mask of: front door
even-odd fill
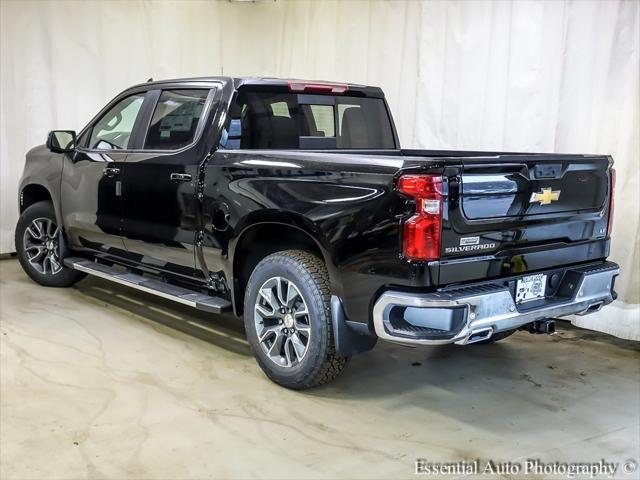
[[[194,246],[198,229],[200,203],[196,195],[199,165],[208,153],[204,145],[210,142],[197,142],[203,128],[203,120],[209,108],[213,91],[207,88],[184,88],[153,91],[157,101],[140,151],[130,153],[126,160],[123,195],[124,201],[124,242],[129,254],[133,254],[138,262],[153,269],[187,277],[194,277],[196,265]]]
[[[145,92],[141,92],[126,97],[118,101],[110,108],[81,135],[76,150],[70,160],[64,164],[61,186],[61,195],[63,222],[71,245],[76,248],[96,250],[118,255],[122,255],[124,248],[122,237],[122,188],[123,170],[134,127],[142,116],[141,112],[145,97]]]

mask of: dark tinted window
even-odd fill
[[[120,101],[98,120],[92,128],[89,143],[89,148],[106,150],[117,149],[127,149],[133,128],[135,122],[137,118],[144,99],[145,93],[140,93],[128,97]],[[80,145],[84,145],[85,139],[83,135]]]
[[[221,140],[221,147],[232,149],[394,149],[395,145],[391,125],[384,101],[378,98],[347,96],[313,95],[259,91],[241,90],[231,110],[231,118]]]
[[[144,149],[173,150],[189,145],[194,139],[196,130],[204,109],[205,103],[209,90],[196,89],[192,90],[167,90],[163,91],[156,106],[145,142]]]

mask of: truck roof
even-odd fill
[[[141,86],[171,84],[202,82],[220,82],[224,84],[232,84],[235,89],[245,86],[274,86],[287,87],[291,85],[298,85],[327,86],[332,85],[346,87],[344,91],[357,91],[363,93],[368,96],[379,97],[384,97],[382,90],[378,87],[352,83],[318,80],[310,80],[287,78],[265,77],[242,77],[220,76],[207,76],[203,77],[193,77],[158,80],[152,80],[136,85],[130,88]]]

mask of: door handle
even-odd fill
[[[103,171],[103,176],[107,177],[108,178],[112,178],[114,177],[120,173],[120,169],[115,167],[105,167]]]
[[[193,179],[191,174],[179,173],[171,173],[170,176],[171,181],[178,182],[189,182]]]

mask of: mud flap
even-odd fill
[[[377,337],[370,334],[358,332],[348,325],[340,298],[332,294],[331,301],[331,309],[335,346],[336,350],[340,355],[345,357],[371,350],[377,342]]]

